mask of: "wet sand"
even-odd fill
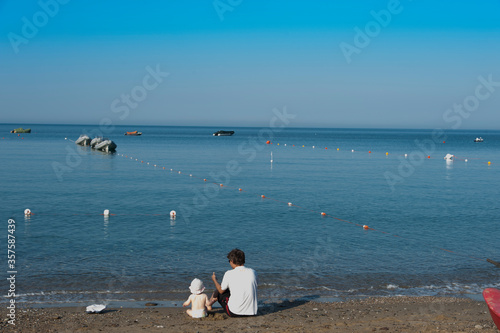
[[[16,326],[7,323],[6,309],[2,308],[1,332],[180,332],[488,332],[495,333],[499,332],[493,323],[485,303],[462,298],[422,297],[392,297],[390,298],[370,298],[363,300],[329,303],[321,303],[301,301],[286,301],[268,304],[259,308],[259,315],[254,317],[230,318],[219,308],[211,312],[208,317],[201,319],[193,319],[188,316],[183,308],[145,306],[144,308],[107,308],[102,314],[87,314],[84,307],[36,308],[16,308]]]

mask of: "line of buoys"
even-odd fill
[[[336,220],[352,224],[359,227],[362,227],[363,230],[368,230],[377,231],[389,235],[396,237],[403,238],[403,237],[373,228],[367,225],[363,225],[329,215],[325,212],[320,212],[321,217],[327,217],[327,216]],[[478,258],[469,255],[461,254],[457,252],[437,247],[435,247],[441,250],[446,251],[458,255],[464,256],[476,260],[485,261],[485,259]],[[290,202],[285,202],[289,207],[293,206],[313,212],[317,212],[316,211],[294,205]],[[269,198],[262,194],[259,195],[263,199],[267,199],[280,203],[283,201]],[[205,182],[208,180],[205,178],[200,178]],[[225,188],[229,189],[233,188],[228,186],[224,186]],[[243,192],[242,188],[238,188],[238,191]],[[224,184],[218,184],[222,187]],[[388,151],[386,154],[389,155]],[[181,173],[179,170],[179,174]],[[213,182],[216,184],[218,183]],[[371,151],[368,152],[371,153]],[[192,176],[192,174],[189,175]]]
[[[369,230],[376,231],[396,237],[404,238],[403,237],[383,231],[372,228],[366,225],[362,225],[353,222],[329,215],[325,212],[320,212],[321,216],[325,217],[327,216],[336,220],[348,223],[363,228],[363,230]],[[286,203],[289,207],[294,206],[314,213],[318,213],[317,211],[294,205],[290,202],[284,202],[276,199],[268,198],[264,195],[260,194],[261,199],[268,199],[280,203]],[[459,255],[482,261],[485,259],[478,258],[468,255],[461,254],[454,251],[449,250],[436,247],[436,248]],[[215,182],[211,183],[218,184],[222,187],[229,189],[233,188],[236,189],[235,187],[225,186]],[[207,182],[206,178],[195,177],[201,179],[205,182]],[[243,192],[242,188],[237,188],[239,192]],[[191,173],[190,175],[192,177],[194,177]],[[180,170],[178,174],[181,174]],[[162,214],[157,214],[160,215]]]

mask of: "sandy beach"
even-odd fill
[[[164,307],[144,306],[144,308],[109,308],[100,314],[87,314],[84,307],[34,308],[17,308],[15,326],[8,323],[6,319],[2,319],[1,332],[332,332],[498,332],[491,318],[485,303],[463,298],[419,297],[392,297],[390,298],[370,298],[362,300],[328,303],[296,301],[287,301],[268,304],[259,308],[259,315],[255,317],[231,318],[225,315],[220,308],[210,312],[208,317],[201,319],[193,319],[186,315],[185,309],[178,307]],[[2,317],[7,319],[5,307],[2,311]]]

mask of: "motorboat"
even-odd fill
[[[91,142],[91,140],[89,136],[85,134],[83,134],[74,142],[79,145],[86,146],[90,144]]]
[[[138,132],[137,130],[135,131],[129,132],[125,132],[124,136],[125,135],[136,136],[138,136],[142,135],[142,132]]]
[[[90,144],[91,148],[95,148],[95,146],[103,141],[103,138],[98,136],[91,140]]]
[[[474,142],[482,142],[485,140],[481,137],[476,137],[478,138],[474,139]]]
[[[232,136],[234,133],[234,131],[226,131],[220,130],[218,131],[214,133],[213,132],[213,136]]]
[[[28,129],[24,129],[21,127],[16,129],[15,129],[10,132],[13,133],[31,133],[31,129],[30,128]]]
[[[99,143],[95,145],[94,149],[99,150],[105,152],[113,152],[116,150],[117,146],[112,140],[107,139],[103,139],[102,142]]]

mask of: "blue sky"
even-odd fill
[[[297,115],[289,126],[308,127],[500,129],[500,1],[429,1],[425,0],[377,1],[275,1],[268,0],[165,1],[100,1],[50,0],[32,1],[0,0],[0,123],[43,123],[98,124],[106,118],[117,125],[160,125],[267,126],[275,108]]]

